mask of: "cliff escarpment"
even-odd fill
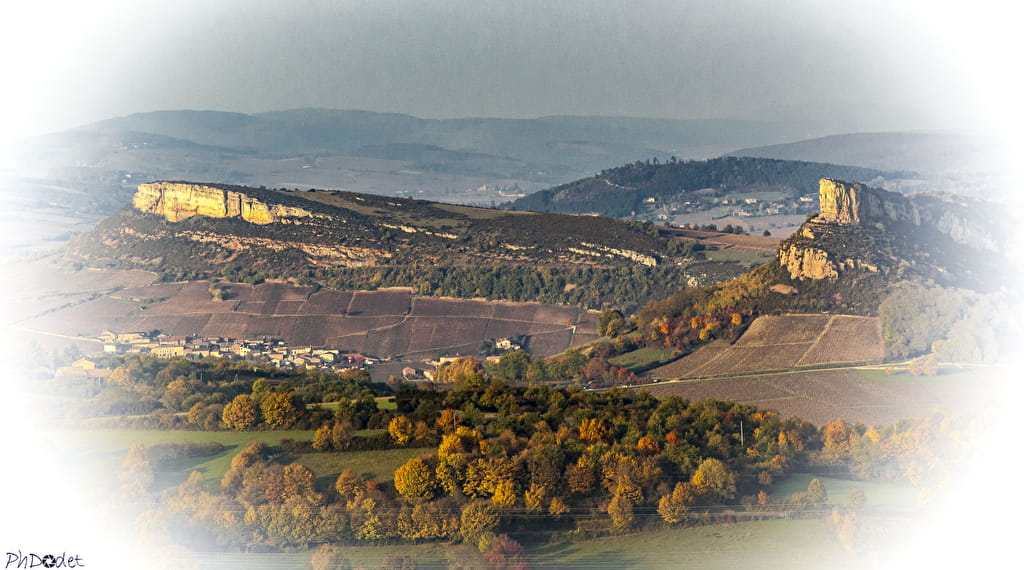
[[[964,199],[943,198],[927,195],[904,196],[898,193],[869,187],[857,182],[846,182],[823,178],[819,185],[820,222],[850,225],[877,223],[888,223],[905,224],[931,230],[946,235],[955,242],[992,251],[999,249],[999,244],[986,220],[980,219],[984,205],[967,203]]]
[[[140,211],[160,215],[170,222],[178,222],[192,216],[202,216],[216,218],[236,217],[255,224],[268,224],[286,218],[313,217],[312,213],[302,208],[277,204],[269,204],[247,194],[209,185],[178,182],[141,183],[132,199],[132,206]]]
[[[819,182],[820,213],[806,221],[798,232],[781,244],[776,261],[795,280],[836,280],[874,275],[886,281],[915,275],[930,281],[965,286],[986,278],[991,260],[999,258],[1004,239],[998,214],[993,205],[959,198],[924,195],[906,196],[854,182],[847,182],[825,178]]]

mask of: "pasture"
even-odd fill
[[[224,446],[224,450],[214,455],[179,458],[166,468],[156,473],[155,489],[162,490],[176,486],[185,480],[191,471],[199,470],[207,482],[215,485],[230,466],[231,459],[250,441],[257,441],[276,446],[283,439],[310,441],[314,432],[305,430],[236,432],[232,431],[217,431],[97,429],[73,431],[54,431],[47,434],[46,441],[67,460],[84,467],[96,477],[110,476],[115,473],[132,443],[140,443],[148,447],[164,443],[201,443],[216,442]],[[314,472],[321,487],[329,488],[343,469],[351,469],[357,473],[383,482],[392,481],[394,470],[412,458],[433,453],[435,448],[404,448],[402,449],[313,453],[280,456],[279,460],[288,463],[297,462],[307,466]],[[370,432],[356,432],[357,437]]]

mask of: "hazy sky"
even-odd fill
[[[867,130],[975,125],[998,114],[1001,122],[1021,93],[1011,81],[1018,73],[1015,22],[996,2],[792,0],[788,1],[586,0],[348,0],[100,1],[74,2],[41,0],[14,9],[0,24],[0,50],[6,77],[0,109],[7,134],[40,133],[140,111],[192,108],[248,112],[303,107],[345,108],[407,113],[423,117],[532,117],[556,114],[592,114],[682,118],[723,117],[843,117]]]

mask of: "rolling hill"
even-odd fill
[[[614,217],[629,217],[641,213],[649,206],[668,213],[707,211],[742,194],[769,193],[774,195],[768,200],[753,198],[754,202],[775,203],[775,210],[786,209],[788,213],[806,213],[814,205],[809,201],[802,204],[798,198],[816,193],[819,179],[826,177],[869,182],[878,179],[913,178],[915,174],[908,172],[892,172],[832,164],[770,159],[724,157],[697,161],[637,162],[602,171],[597,175],[531,194],[510,203],[516,209],[565,213],[598,213]]]
[[[653,224],[629,223],[601,217],[516,212],[338,191],[293,191],[181,182],[141,183],[131,203],[100,223],[93,231],[72,239],[65,251],[66,259],[84,266],[144,269],[161,273],[166,281],[216,278],[253,283],[272,278],[340,289],[361,289],[394,286],[411,287],[423,294],[568,303],[590,306],[639,304],[683,286],[715,282],[743,271],[738,263],[700,261],[678,247],[671,237],[662,237]]]

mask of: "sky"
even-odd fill
[[[594,114],[667,118],[838,118],[855,130],[1004,128],[1021,93],[1014,79],[1019,41],[1003,2],[780,0],[773,1],[607,0],[347,0],[95,1],[38,0],[13,9],[0,25],[0,52],[7,86],[0,95],[0,119],[8,136],[38,134],[138,112],[166,109],[209,109],[244,112],[319,107],[405,113],[427,118],[476,117],[527,117]]]

